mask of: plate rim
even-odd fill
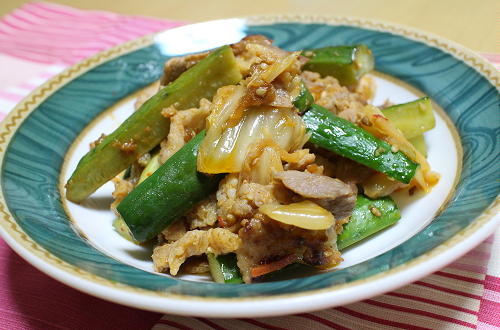
[[[355,281],[322,289],[298,293],[244,298],[206,298],[156,292],[110,281],[71,265],[53,255],[35,242],[22,230],[8,210],[2,191],[0,191],[0,213],[5,221],[0,222],[0,234],[8,244],[27,261],[46,274],[70,286],[103,299],[138,308],[184,315],[193,315],[217,317],[241,317],[279,315],[320,309],[349,303],[374,296],[397,288],[429,274],[464,254],[485,239],[495,228],[500,219],[500,196],[496,198],[473,222],[448,240],[426,253],[390,270]],[[496,88],[500,90],[500,74],[493,65],[467,48],[437,35],[402,25],[375,20],[344,16],[304,15],[284,15],[251,16],[242,18],[247,25],[257,25],[283,23],[315,23],[331,25],[349,25],[384,32],[389,32],[410,39],[419,41],[452,55],[482,75]],[[23,121],[40,103],[69,82],[101,64],[115,58],[152,44],[157,33],[136,39],[101,52],[67,69],[38,88],[20,102],[0,124],[0,171],[3,171],[5,150],[11,139]],[[356,293],[333,302],[329,298],[333,291],[342,297],[343,292],[350,290]],[[286,299],[286,306],[276,308],[275,304],[278,299]],[[195,23],[191,25],[228,21],[232,18]],[[424,261],[434,266],[417,272]],[[164,303],[160,306],[151,304],[148,300],[155,301],[159,299]],[[365,286],[372,286],[375,282],[377,289],[366,290]],[[207,301],[218,306],[207,308]],[[131,303],[131,293],[138,300]],[[226,310],[228,303],[236,307]],[[395,277],[402,278],[398,281],[390,281]],[[181,29],[185,26],[168,30]],[[201,309],[196,309],[193,304]],[[253,310],[249,310],[250,304]]]

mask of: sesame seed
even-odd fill
[[[379,209],[375,207],[371,207],[370,210],[372,214],[378,217],[380,217],[382,215]]]
[[[256,94],[256,95],[260,96],[264,96],[266,94],[267,90],[267,88],[265,87],[260,87],[258,88],[257,88],[255,92]]]

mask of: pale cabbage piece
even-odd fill
[[[262,185],[266,185],[272,183],[274,173],[284,171],[279,151],[269,143],[270,141],[265,140],[253,145],[248,150],[242,170],[240,173],[239,181],[244,183],[244,181],[257,183]]]
[[[226,127],[226,121],[220,119],[228,117],[225,112],[215,108],[208,118],[207,135],[200,147],[197,166],[200,172],[213,174],[220,173],[236,173],[241,172],[247,151],[252,144],[264,140],[271,140],[282,149],[287,152],[294,151],[301,148],[305,142],[306,128],[300,116],[292,109],[280,109],[264,106],[259,107],[253,107],[245,110],[241,119],[235,126]],[[224,110],[232,111],[232,107],[227,106]],[[214,103],[217,108],[217,102]]]

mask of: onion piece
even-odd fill
[[[296,62],[300,53],[299,52],[295,52],[290,54],[284,58],[276,61],[265,69],[265,70],[251,77],[249,82],[247,86],[249,87],[262,85],[264,83],[270,83],[278,77],[282,73],[286,70],[293,64]]]
[[[300,202],[286,205],[272,204],[268,204],[262,205],[259,209],[260,212],[277,221],[308,230],[325,230],[331,227],[335,223],[335,219],[332,213],[321,207],[317,204],[308,200]]]
[[[438,183],[440,175],[432,171],[426,158],[419,152],[415,148],[404,136],[402,132],[388,119],[383,114],[379,109],[370,105],[368,105],[363,108],[363,112],[369,120],[369,125],[364,124],[362,120],[359,124],[362,128],[375,136],[384,140],[407,155],[411,159],[420,165],[415,175],[410,184],[417,186],[426,192],[430,191],[432,187]]]

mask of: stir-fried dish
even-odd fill
[[[107,181],[112,180],[115,186],[111,208],[116,214],[115,228],[125,237],[138,243],[155,240],[152,258],[156,271],[176,275],[182,273],[210,273],[215,281],[225,283],[249,283],[268,279],[269,275],[295,264],[302,264],[321,269],[333,268],[342,261],[341,250],[397,222],[401,216],[398,207],[390,196],[393,192],[405,190],[412,195],[417,189],[427,193],[440,179],[427,162],[423,133],[434,127],[434,117],[430,100],[426,97],[404,104],[377,107],[370,104],[375,92],[374,79],[367,75],[374,67],[373,55],[365,45],[338,46],[292,52],[277,48],[267,37],[256,35],[212,51],[170,59],[166,62],[163,75],[153,93],[149,92],[137,99],[136,111],[114,132],[97,140],[80,162],[67,184],[67,199],[79,203]]]

